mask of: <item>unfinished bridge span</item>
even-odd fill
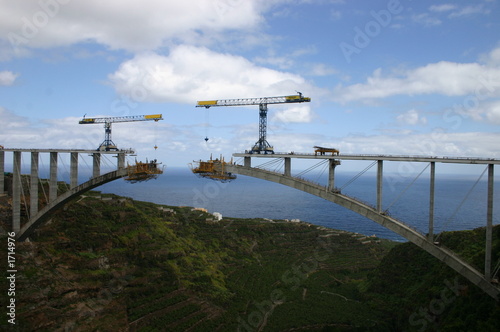
[[[234,174],[239,174],[277,183],[320,197],[357,213],[396,233],[426,251],[439,260],[476,285],[486,293],[498,301],[500,300],[500,289],[494,283],[491,269],[493,192],[493,166],[500,163],[500,160],[490,159],[450,158],[397,156],[325,155],[297,154],[282,154],[266,155],[235,153],[233,157],[243,157],[244,165],[227,163],[224,171]],[[433,223],[433,209],[435,169],[435,162],[453,163],[486,164],[488,171],[488,208],[486,227],[485,270],[483,274],[455,254],[450,250],[440,246],[438,242],[434,242]],[[423,234],[401,221],[388,215],[382,208],[382,189],[383,161],[430,162],[430,197],[429,230],[428,234]],[[340,163],[340,159],[359,160],[373,160],[377,162],[377,200],[375,208],[354,198],[343,194],[334,186],[335,169]],[[291,175],[291,158],[329,159],[329,173],[327,185],[322,185]],[[250,166],[252,157],[275,158],[284,158],[284,169],[283,173]]]
[[[16,241],[25,241],[34,233],[37,228],[50,218],[52,214],[70,200],[92,189],[120,178],[124,178],[132,182],[142,181],[156,177],[163,172],[156,161],[143,163],[139,161],[132,165],[125,164],[126,156],[136,154],[132,149],[110,151],[102,150],[66,149],[11,149],[1,147],[0,152],[0,195],[10,195],[12,202],[12,222],[9,228],[15,235]],[[81,155],[88,155],[92,157],[91,176],[87,181],[80,183],[78,178],[82,178],[79,165],[82,160]],[[63,183],[64,191],[60,187],[60,181],[62,170],[57,164],[64,164],[64,158],[69,159],[69,183]],[[116,168],[101,175],[101,161],[107,155],[117,158],[116,164],[110,168]],[[44,154],[49,158],[48,170],[49,174],[49,179],[41,179],[39,164]],[[29,154],[30,173],[23,176],[23,155]],[[12,154],[12,172],[7,174],[5,165],[6,153]]]

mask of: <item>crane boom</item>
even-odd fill
[[[82,120],[79,121],[79,124],[93,124],[104,123],[105,133],[105,140],[101,144],[97,150],[102,151],[114,151],[118,149],[111,139],[111,124],[114,123],[125,122],[148,121],[154,120],[156,122],[163,119],[161,114],[156,114],[152,115],[137,115],[131,116],[109,117],[101,117],[87,118],[84,116]]]
[[[152,120],[156,121],[163,120],[162,115],[160,114],[155,114],[153,115],[142,115],[130,116],[112,117],[84,118],[78,122],[80,124],[84,124],[105,123],[115,123],[122,122],[145,121]]]
[[[284,96],[272,97],[250,98],[231,99],[227,99],[206,101],[198,101],[196,107],[203,107],[207,108],[215,106],[240,106],[251,105],[272,104],[291,103],[306,102],[310,102],[311,99],[308,97],[303,97],[301,93],[297,95]]]
[[[267,105],[270,104],[295,103],[310,102],[312,98],[304,97],[299,91],[297,95],[282,96],[274,97],[250,98],[214,100],[206,101],[198,101],[196,107],[203,107],[207,108],[218,106],[236,106],[259,105],[259,139],[255,144],[250,151],[250,153],[274,153],[273,147],[268,143],[266,138],[267,134]]]

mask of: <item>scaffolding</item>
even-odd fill
[[[163,174],[163,170],[164,166],[160,167],[161,163],[158,163],[156,159],[149,162],[146,159],[146,162],[135,161],[135,165],[131,165],[127,164],[127,175],[124,179],[132,183],[147,181],[151,179],[156,179],[159,175]]]
[[[225,162],[223,156],[222,158],[213,160],[211,156],[210,161],[201,161],[203,160],[195,161],[189,165],[193,173],[202,178],[206,178],[223,182],[229,182],[236,179],[236,175],[226,171],[226,165],[233,163],[232,159],[230,163]]]

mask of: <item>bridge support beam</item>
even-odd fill
[[[58,156],[58,152],[50,152],[50,170],[49,191],[49,201],[54,201],[57,197],[58,186],[57,181],[57,176]]]
[[[101,154],[99,153],[94,153],[93,156],[93,173],[92,177],[94,178],[100,176],[100,170]]]
[[[31,154],[31,164],[30,187],[30,215],[35,216],[38,212],[38,192],[39,192],[38,188],[39,176],[38,172],[39,168],[39,153],[34,151]]]
[[[427,236],[429,241],[432,242],[434,241],[434,217],[435,185],[435,162],[431,162],[430,165],[430,193],[429,198],[430,196],[429,203],[429,225],[428,234]]]
[[[491,282],[491,266],[492,244],[492,236],[493,214],[493,205],[494,183],[494,165],[489,163],[488,168],[488,182],[487,205],[487,215],[486,236],[485,259],[485,279]]]
[[[383,190],[382,192],[383,184],[383,160],[378,160],[377,166],[377,210],[379,213],[382,212],[382,196]]]
[[[4,175],[5,169],[5,152],[2,150],[0,150],[0,196],[4,195],[5,191],[5,179]]]
[[[77,186],[78,184],[78,161],[79,155],[78,157],[78,152],[71,152],[70,155],[70,187],[71,189]]]
[[[18,233],[20,229],[21,201],[21,151],[14,151],[13,156],[13,177],[12,200],[13,215],[12,224],[12,230],[16,233]]]
[[[291,158],[289,157],[285,157],[284,160],[284,175],[287,176],[291,176]]]

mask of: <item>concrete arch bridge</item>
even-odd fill
[[[429,253],[479,287],[489,295],[498,301],[500,300],[500,289],[492,271],[492,241],[493,207],[494,166],[500,164],[499,159],[425,157],[411,156],[355,155],[324,155],[290,153],[260,154],[237,153],[232,156],[243,158],[243,166],[235,163],[224,163],[224,171],[233,174],[239,174],[277,183],[317,196],[353,211],[395,232]],[[435,163],[468,164],[484,164],[488,171],[487,217],[485,221],[486,230],[485,255],[485,268],[484,273],[480,272],[451,251],[441,246],[435,241],[434,228],[434,202],[435,180]],[[426,234],[421,233],[410,226],[388,215],[382,208],[383,188],[383,166],[385,161],[414,162],[428,163],[430,167],[429,200],[429,228]],[[370,206],[352,197],[344,195],[335,186],[335,170],[342,160],[371,160],[377,166],[376,197],[376,206]],[[291,175],[291,159],[328,159],[328,182],[325,186]],[[257,167],[252,167],[252,158],[272,158],[281,159],[284,165],[283,172],[272,171]]]
[[[17,241],[24,241],[59,208],[69,201],[85,192],[109,182],[124,177],[133,182],[139,181],[155,177],[163,172],[155,161],[150,163],[137,162],[131,166],[125,165],[126,156],[135,154],[134,150],[102,151],[91,150],[39,149],[9,149],[1,148],[0,153],[0,195],[4,195],[7,188],[12,197],[12,219],[11,230],[15,235]],[[59,189],[59,180],[61,169],[58,165],[63,160],[62,155],[69,155],[69,182],[67,190],[62,193]],[[83,159],[79,155],[90,155],[92,159],[92,171],[90,179],[79,184],[79,165]],[[49,154],[49,163],[48,196],[45,190],[39,175],[40,154]],[[117,157],[116,168],[103,174],[101,172],[101,160],[107,156]],[[6,153],[12,153],[12,181],[7,185],[6,177],[5,158]],[[25,176],[26,180],[23,181],[22,170],[22,154],[30,154],[30,174]],[[46,194],[45,201],[45,206],[41,206],[39,196],[42,191]],[[28,188],[23,188],[23,182],[28,184]],[[26,216],[22,215],[22,210]]]

